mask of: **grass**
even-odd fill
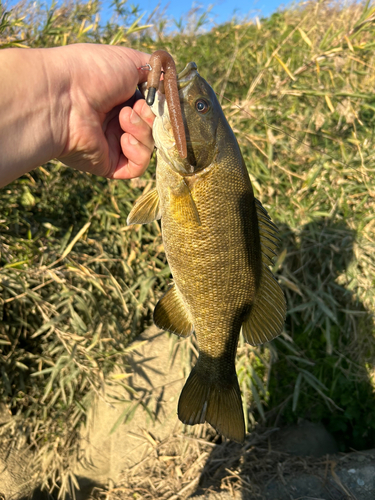
[[[136,9],[115,1],[113,20],[102,26],[97,2],[54,5],[48,11],[25,1],[10,11],[0,7],[0,47],[45,47],[80,42],[124,44],[150,52],[162,48],[171,52],[179,69],[192,60],[217,93],[242,149],[256,194],[281,230],[281,249],[274,268],[287,297],[288,313],[284,334],[268,346],[254,349],[240,341],[238,371],[249,429],[259,422],[271,425],[292,422],[301,417],[324,422],[338,440],[342,450],[375,446],[374,297],[375,94],[374,7],[369,3],[346,4],[322,2],[306,2],[256,22],[229,22],[204,32],[205,17],[194,11],[187,22],[173,24],[163,13],[155,12],[147,19]],[[168,283],[169,275],[158,224],[127,229],[125,220],[136,197],[154,185],[154,163],[144,178],[128,182],[108,181],[72,171],[53,161],[2,189],[0,198],[1,302],[0,348],[1,398],[15,417],[2,428],[3,434],[11,437],[23,430],[30,445],[43,457],[44,485],[63,496],[70,487],[60,488],[63,481],[69,484],[69,450],[74,450],[76,431],[84,420],[91,390],[100,390],[103,380],[116,367],[124,369],[132,340],[151,320],[153,307]]]

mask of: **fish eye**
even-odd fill
[[[195,104],[196,109],[200,114],[204,114],[208,112],[210,108],[209,103],[204,99],[201,98],[197,100]]]

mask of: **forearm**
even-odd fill
[[[2,49],[0,55],[0,186],[3,186],[32,169],[60,155],[66,140],[67,127],[69,112],[69,83],[54,60],[54,50],[48,49]]]

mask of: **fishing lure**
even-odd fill
[[[181,158],[187,158],[187,151],[185,127],[182,116],[180,101],[178,90],[176,66],[172,57],[169,53],[163,50],[158,50],[152,54],[149,64],[138,69],[147,69],[150,71],[148,76],[147,85],[148,92],[146,99],[147,104],[151,107],[154,102],[156,93],[159,87],[161,74],[164,73],[166,99],[169,111],[170,119],[174,137],[176,142],[177,149]]]

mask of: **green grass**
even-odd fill
[[[374,181],[375,161],[375,46],[374,7],[370,4],[345,5],[315,1],[288,9],[256,23],[227,23],[202,33],[205,18],[196,13],[170,33],[166,16],[156,12],[148,20],[118,1],[114,8],[115,18],[101,27],[97,2],[69,4],[45,12],[34,4],[22,4],[7,14],[0,6],[0,46],[46,47],[76,42],[119,43],[150,52],[162,48],[171,52],[180,71],[191,60],[219,95],[226,114],[239,141],[258,198],[280,228],[282,243],[274,268],[287,297],[288,313],[284,334],[270,345],[255,349],[240,342],[238,370],[249,427],[262,420],[271,425],[297,421],[300,417],[324,422],[338,440],[342,450],[375,446],[374,355],[375,266]],[[1,307],[0,343],[1,397],[15,417],[8,435],[22,427],[32,447],[52,459],[45,469],[45,484],[51,486],[70,473],[66,450],[75,448],[75,430],[84,419],[91,387],[97,389],[114,368],[125,366],[130,343],[151,320],[153,307],[168,283],[169,275],[158,224],[127,229],[125,220],[135,199],[154,184],[154,164],[143,179],[129,182],[109,181],[70,170],[53,161],[1,190],[0,250],[2,268],[0,272]]]

